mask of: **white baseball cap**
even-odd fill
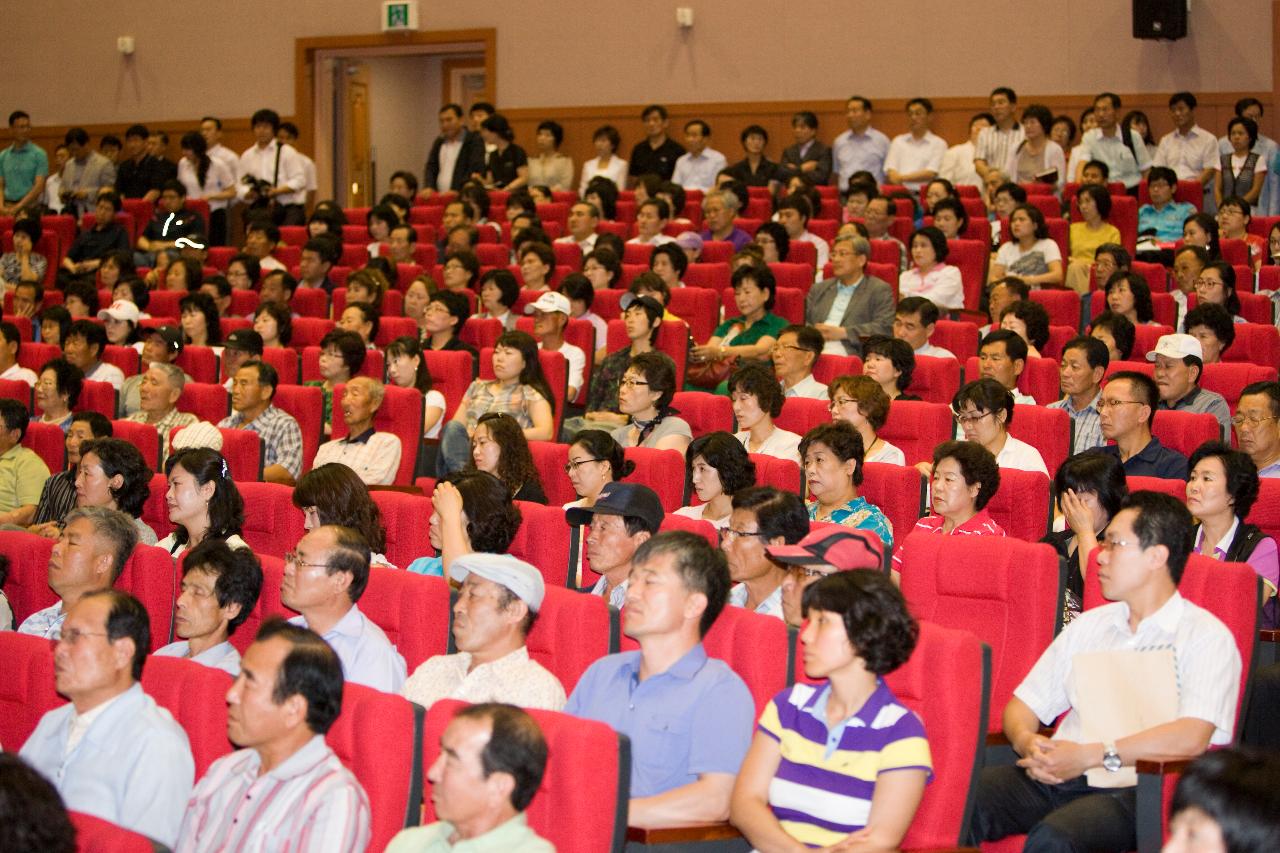
[[[475,552],[458,557],[452,562],[449,572],[451,579],[461,583],[472,573],[506,588],[527,605],[531,611],[536,612],[540,609],[545,593],[543,577],[537,568],[511,555]]]
[[[1203,361],[1203,351],[1201,343],[1196,337],[1186,334],[1172,334],[1161,336],[1158,340],[1155,348],[1147,353],[1146,359],[1151,362],[1155,361],[1157,355],[1180,360],[1187,356],[1193,356]]]
[[[134,303],[126,300],[117,300],[112,303],[109,308],[103,309],[98,312],[98,319],[103,320],[110,319],[130,321],[136,324],[140,318],[141,311]]]
[[[525,306],[525,314],[532,314],[535,310],[549,313],[558,312],[570,317],[571,309],[569,298],[558,292],[548,291],[541,294],[536,301]]]

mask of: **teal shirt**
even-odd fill
[[[757,343],[762,337],[769,336],[776,338],[783,328],[789,324],[787,320],[770,312],[766,312],[762,317],[725,344],[729,346],[750,345]],[[726,320],[716,327],[713,333],[713,337],[724,339],[730,332],[734,325],[740,325],[743,321],[743,317],[737,317]]]
[[[555,853],[555,846],[539,836],[528,824],[524,812],[519,814],[481,836],[452,843],[449,840],[455,829],[451,823],[441,820],[426,826],[406,829],[398,833],[386,848],[386,853]]]
[[[4,182],[4,202],[18,202],[32,189],[36,178],[48,174],[48,156],[41,147],[29,141],[21,148],[12,145],[0,152],[0,175]]]
[[[873,532],[881,538],[887,550],[891,551],[893,546],[893,532],[891,523],[881,510],[863,497],[859,496],[844,506],[833,511],[828,520],[833,523]],[[815,500],[807,504],[809,520],[817,520],[818,505]]]

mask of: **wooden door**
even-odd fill
[[[371,149],[370,97],[371,93],[368,69],[362,62],[347,63],[341,76],[343,89],[341,101],[344,113],[342,122],[345,175],[345,207],[371,206],[375,202],[373,183]]]

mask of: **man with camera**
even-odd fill
[[[271,109],[259,109],[252,117],[252,128],[256,143],[240,156],[238,173],[241,177],[237,192],[238,199],[250,206],[247,216],[252,217],[267,213],[277,225],[305,225],[306,176],[302,161],[295,149],[279,143],[276,138],[280,123],[279,115]]]

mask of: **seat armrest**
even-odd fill
[[[627,827],[627,841],[646,845],[679,844],[729,840],[743,837],[737,828],[727,822],[691,824],[677,827],[653,828]]]
[[[1192,759],[1171,756],[1165,757],[1159,756],[1136,762],[1138,781],[1136,793],[1135,826],[1139,853],[1158,853],[1164,844],[1164,795],[1166,786],[1174,784],[1177,776],[1190,765]]]

